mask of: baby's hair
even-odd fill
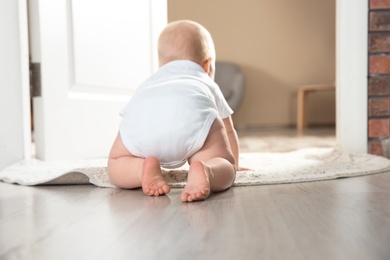
[[[166,28],[161,32],[158,42],[158,48],[159,62],[160,66],[174,60],[191,60],[201,65],[206,60],[211,58],[215,60],[215,50],[213,41],[209,32],[201,25],[193,21],[187,20],[180,20],[168,24]]]

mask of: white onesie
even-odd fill
[[[205,72],[201,66],[191,61],[185,60],[178,60],[166,64],[139,86],[134,95],[121,113],[123,117],[119,130],[123,143],[131,154],[143,158],[154,156],[159,160],[162,167],[173,168],[183,165],[187,159],[202,147],[208,135],[210,128],[217,116],[224,119],[233,113],[218,86]]]

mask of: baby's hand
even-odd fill
[[[242,167],[240,167],[236,170],[239,171],[253,171],[253,169]]]

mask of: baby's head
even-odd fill
[[[215,57],[216,57],[214,44],[210,34],[203,26],[193,21],[187,20],[180,20],[168,24],[166,28],[161,33],[159,37],[158,44],[159,65],[161,66],[169,62],[176,60],[190,60],[195,62],[202,66],[207,73],[214,79],[215,61]]]

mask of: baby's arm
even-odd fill
[[[239,168],[239,143],[237,134],[235,129],[233,125],[233,122],[231,116],[230,116],[224,119],[223,120],[227,134],[230,146],[235,160],[235,165],[237,171]]]

